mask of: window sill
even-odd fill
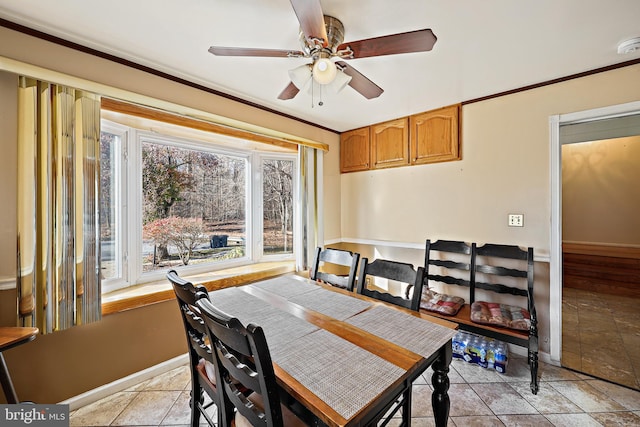
[[[241,285],[295,271],[295,263],[290,261],[255,264],[186,277],[191,282],[205,286],[209,291]],[[171,286],[167,280],[155,282],[134,286],[102,295],[102,316],[174,299],[175,295]]]

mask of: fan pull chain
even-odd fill
[[[324,85],[319,84],[312,80],[311,83],[311,107],[314,108],[315,106],[314,100],[315,98],[315,90],[316,84],[318,88],[319,98],[318,106],[323,106],[324,104],[323,100],[322,99],[322,86]]]

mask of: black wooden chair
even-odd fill
[[[219,408],[218,391],[216,385],[216,370],[215,361],[211,352],[207,332],[199,310],[196,306],[197,299],[209,299],[207,291],[203,286],[195,286],[191,283],[179,277],[176,271],[172,270],[167,273],[167,278],[173,286],[183,322],[187,341],[190,362],[191,384],[191,427],[200,426],[200,414],[204,417],[210,426],[214,426],[214,422],[206,411],[213,403]],[[211,400],[208,404],[204,404],[205,392]],[[220,413],[218,409],[218,424],[220,421]]]
[[[197,301],[212,344],[212,350],[219,368],[216,372],[220,399],[223,403],[218,408],[221,421],[220,427],[232,426],[239,427],[251,426],[256,427],[302,426],[306,425],[281,403],[280,397],[269,349],[262,328],[253,324],[245,326],[237,319],[219,310],[206,297]],[[254,392],[246,396],[242,389],[249,389]]]
[[[534,283],[534,259],[533,248],[529,247],[525,250],[515,245],[487,244],[478,247],[474,245],[474,266],[471,283],[470,297],[472,321],[481,311],[483,302],[476,301],[476,290],[484,290],[504,294],[508,294],[526,298],[527,302],[526,313],[517,307],[501,304],[497,308],[503,313],[509,314],[510,320],[510,325],[500,325],[513,329],[519,329],[522,335],[518,336],[503,334],[495,334],[485,329],[482,333],[493,338],[501,339],[528,349],[528,361],[531,373],[531,389],[533,394],[537,394],[539,387],[537,375],[538,367],[538,337],[537,316],[534,301],[533,287]],[[522,286],[511,282],[523,282]]]
[[[360,254],[344,250],[328,248],[324,249],[317,247],[312,265],[310,269],[310,279],[329,284],[333,286],[353,291],[355,284],[358,263],[360,258]],[[335,274],[335,270],[341,268],[348,267],[348,275],[343,275]]]
[[[357,293],[406,308],[414,311],[418,311],[421,297],[424,279],[425,276],[423,267],[418,267],[417,270],[410,264],[381,259],[377,259],[370,263],[367,258],[362,258],[359,272],[357,288]],[[375,277],[381,278],[404,283],[414,287],[414,292],[412,298],[406,298],[375,289],[369,289],[367,279]],[[402,420],[400,425],[405,426],[410,425],[411,417],[411,410],[412,388],[410,384],[401,394],[395,402],[391,409],[385,415],[386,420],[381,423],[385,426],[397,411],[402,410]]]
[[[367,258],[362,258],[360,264],[360,270],[357,285],[357,293],[413,310],[417,311],[419,307],[425,274],[423,266],[416,269],[411,264],[381,259],[377,259],[370,263]],[[413,287],[413,295],[411,298],[393,295],[389,293],[376,289],[370,289],[367,284],[368,277],[377,277],[407,284]]]

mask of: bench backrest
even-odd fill
[[[475,302],[475,289],[481,289],[503,294],[508,294],[526,297],[529,311],[533,321],[536,316],[533,295],[534,269],[533,248],[529,247],[526,250],[514,245],[486,244],[478,246],[474,243],[472,247],[472,255],[474,267],[472,271],[470,298],[470,303]],[[526,289],[504,284],[499,282],[505,277],[520,278],[526,280]],[[514,267],[504,260],[521,260],[520,267]],[[486,281],[478,281],[478,273],[482,273]]]
[[[425,288],[430,288],[429,282],[438,282],[451,285],[458,285],[470,288],[471,278],[473,267],[472,246],[462,241],[438,240],[433,242],[427,238],[425,249]],[[438,268],[438,274],[434,271]],[[454,253],[453,257],[449,256]],[[450,257],[457,260],[449,259]]]

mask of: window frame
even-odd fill
[[[127,230],[128,206],[129,199],[127,185],[127,178],[129,173],[128,162],[127,158],[129,145],[130,128],[113,122],[107,122],[101,121],[101,133],[104,132],[119,136],[119,147],[116,147],[116,154],[114,158],[117,162],[117,166],[115,176],[117,176],[117,182],[115,196],[117,202],[121,208],[113,210],[116,218],[116,232],[118,236],[118,241],[114,246],[114,259],[120,259],[118,268],[120,272],[118,277],[106,279],[102,279],[101,284],[103,293],[128,286],[129,278],[129,269],[125,268],[127,261],[128,247]]]
[[[296,234],[298,222],[297,205],[295,202],[295,195],[298,194],[298,158],[297,154],[291,154],[257,153],[253,159],[254,163],[253,170],[260,171],[252,176],[253,179],[260,179],[260,182],[254,183],[253,188],[257,189],[257,195],[254,206],[259,207],[260,214],[255,214],[253,231],[253,235],[261,237],[252,240],[254,247],[254,253],[260,254],[258,262],[277,261],[287,260],[295,258],[296,248]],[[292,230],[294,237],[290,254],[269,254],[265,255],[263,245],[264,217],[263,213],[264,206],[263,195],[264,197],[262,176],[264,175],[263,164],[265,160],[289,160],[293,162],[292,173],[293,180],[292,187],[292,215],[293,221],[292,226]]]

